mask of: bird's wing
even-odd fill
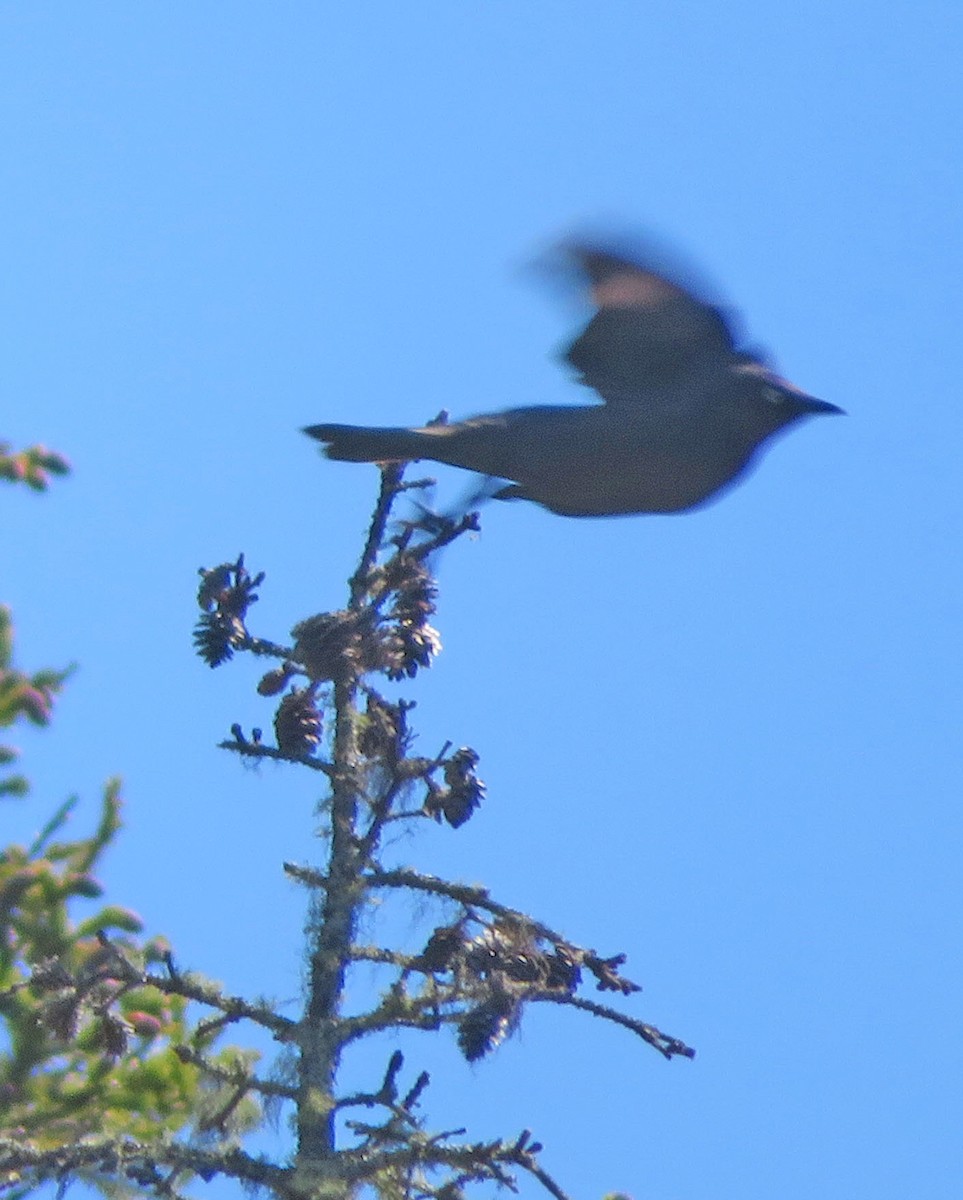
[[[581,381],[595,390],[604,400],[645,400],[649,394],[679,385],[688,376],[729,361],[734,351],[734,335],[720,310],[645,262],[575,242],[563,248],[586,284],[597,311],[563,356],[580,373]]]

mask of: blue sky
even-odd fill
[[[180,959],[240,990],[298,1000],[303,896],[281,875],[282,859],[311,860],[315,779],[286,767],[249,772],[214,746],[234,722],[269,725],[253,662],[211,672],[190,652],[196,570],[244,552],[268,577],[256,614],[259,632],[280,638],[303,616],[340,605],[377,483],[374,469],[323,462],[298,427],[322,420],[405,423],[529,403],[585,400],[553,356],[578,314],[535,284],[524,265],[557,236],[598,223],[659,232],[698,262],[793,381],[848,410],[845,420],[813,421],[773,447],[753,477],[714,506],[693,515],[573,522],[525,505],[489,506],[480,535],[441,560],[443,656],[411,689],[422,747],[471,743],[490,796],[461,834],[439,829],[395,848],[398,859],[473,882],[609,954],[624,950],[645,991],[625,1007],[697,1047],[696,1060],[666,1063],[618,1029],[540,1009],[493,1059],[469,1069],[441,1037],[409,1046],[411,1068],[433,1070],[428,1109],[482,1137],[531,1128],[545,1144],[544,1164],[578,1197],[619,1189],[650,1200],[959,1196],[963,1102],[960,759],[961,283],[963,9],[954,4],[571,3],[138,5],[90,3],[6,3],[0,16],[3,436],[20,446],[42,440],[70,456],[76,472],[44,498],[5,492],[3,599],[15,608],[21,666],[80,663],[52,731],[20,739],[36,795],[5,814],[12,837],[27,838],[66,794],[82,793],[78,831],[92,821],[102,780],[124,776],[128,826],[105,872],[111,893],[173,939]]]

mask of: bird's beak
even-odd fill
[[[839,415],[846,415],[845,410],[831,403],[811,397],[807,396],[805,398],[801,398],[799,402],[804,413],[816,415],[821,414],[830,415],[834,414]]]

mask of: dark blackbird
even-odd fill
[[[666,272],[645,260],[574,242],[561,250],[588,290],[596,312],[563,356],[605,403],[582,406],[519,407],[454,423],[412,428],[373,428],[336,424],[313,425],[303,431],[325,444],[327,458],[346,461],[383,462],[430,459],[511,481],[493,496],[533,500],[558,514],[574,516],[680,512],[702,505],[738,480],[774,435],[811,415],[841,413],[841,408],[810,396],[776,374],[758,353],[739,348],[724,313]]]

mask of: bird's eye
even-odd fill
[[[774,404],[781,404],[785,398],[784,393],[778,388],[771,386],[765,386],[762,390],[762,396],[768,402]]]

